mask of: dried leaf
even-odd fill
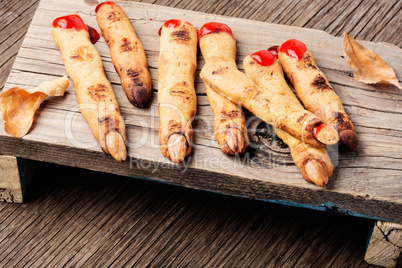
[[[344,53],[345,59],[348,65],[352,68],[355,79],[358,81],[369,84],[391,84],[396,86],[401,89],[401,85],[400,85],[393,69],[386,64],[377,54],[370,50],[365,48],[351,37],[344,32],[344,38],[343,43]]]
[[[2,113],[5,124],[5,131],[9,134],[14,136],[20,138],[27,134],[32,125],[35,113],[38,108],[48,95],[53,96],[62,96],[69,84],[67,77],[65,75],[64,77],[50,82],[45,82],[41,84],[36,88],[30,89],[29,91],[16,87],[10,89],[0,94],[0,110]]]
[[[63,96],[66,89],[69,85],[69,82],[66,76],[64,76],[60,78],[52,81],[47,81],[42,83],[37,87],[30,89],[27,90],[29,93],[40,92],[44,93],[49,96]]]

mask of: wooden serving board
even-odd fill
[[[20,140],[6,134],[3,128],[0,129],[0,153],[15,156],[133,177],[145,178],[183,186],[250,198],[368,217],[402,222],[402,126],[401,91],[395,87],[377,87],[356,82],[343,58],[342,39],[320,31],[206,14],[140,3],[122,2],[120,4],[130,18],[147,54],[154,89],[151,107],[144,109],[135,108],[128,102],[120,85],[119,78],[112,65],[107,45],[102,37],[95,45],[102,57],[107,75],[113,86],[126,123],[129,143],[129,157],[127,162],[119,163],[101,151],[88,126],[79,111],[72,83],[63,97],[49,98],[41,105],[31,132]],[[251,145],[244,155],[237,157],[224,155],[218,147],[213,132],[213,115],[208,103],[203,84],[198,75],[204,61],[200,54],[196,73],[197,117],[194,123],[195,134],[193,151],[183,164],[174,164],[160,153],[158,141],[159,121],[157,107],[157,65],[159,50],[158,30],[166,19],[178,18],[189,21],[198,28],[206,22],[217,21],[229,24],[237,41],[239,69],[243,58],[250,53],[279,44],[290,38],[296,38],[304,42],[314,53],[317,63],[322,69],[343,101],[346,110],[354,123],[360,143],[355,153],[337,154],[335,149],[332,154],[336,169],[327,187],[322,188],[306,182],[292,161],[288,149],[272,134],[272,130],[258,119],[248,116]],[[53,19],[59,16],[75,13],[79,14],[87,24],[99,30],[96,21],[93,1],[81,0],[42,0],[33,19],[6,84],[5,90],[15,86],[26,88],[35,86],[46,80],[51,80],[66,74],[59,51],[53,41],[50,26]],[[365,46],[375,51],[394,69],[398,77],[402,77],[402,50],[392,45],[361,42]]]

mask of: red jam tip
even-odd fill
[[[259,51],[254,53],[250,55],[251,58],[259,64],[263,66],[270,66],[274,63],[276,56],[274,55],[270,52],[266,50],[261,50]]]
[[[127,38],[123,38],[122,41],[123,42],[127,42]]]
[[[192,24],[186,21],[179,20],[177,19],[170,19],[172,20],[167,20],[159,30],[158,33],[160,37],[161,35],[161,31],[163,27],[170,28],[175,28],[179,27],[182,23],[183,22],[189,25],[193,25]]]
[[[73,14],[74,15],[69,15],[60,17],[55,19],[52,23],[52,26],[56,28],[58,27],[64,29],[74,29],[78,31],[83,30],[88,31],[87,27],[86,26],[80,16]]]
[[[278,57],[278,50],[279,46],[273,46],[269,48],[268,49],[269,53],[270,52],[277,57]]]
[[[199,39],[208,34],[214,33],[218,33],[223,32],[227,33],[233,37],[233,34],[231,30],[228,25],[220,23],[214,22],[210,22],[205,24],[200,28],[198,37]]]
[[[313,132],[314,137],[317,138],[319,134],[323,127],[324,128],[326,126],[325,123],[320,123],[320,124],[314,127]]]
[[[169,28],[176,28],[180,26],[182,22],[181,20],[173,19],[165,21],[164,25],[162,26]],[[188,21],[187,23],[189,24]]]
[[[285,53],[290,57],[296,58],[298,61],[302,58],[304,54],[307,50],[307,48],[304,43],[294,39],[290,39],[282,44],[279,48],[279,51]]]
[[[94,44],[99,40],[100,36],[98,32],[93,27],[86,25],[90,36],[91,43]]]
[[[114,2],[110,1],[106,2],[104,2],[97,5],[95,9],[95,13],[97,13],[101,6],[105,4],[107,4],[111,6],[114,5]]]

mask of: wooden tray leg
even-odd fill
[[[36,166],[36,162],[12,156],[6,156],[0,155],[0,201],[10,202],[17,203],[22,203],[26,194],[26,190],[29,185]]]
[[[397,263],[397,260],[400,256],[402,252],[402,224],[393,223],[391,222],[377,221],[374,226],[373,232],[368,245],[365,257],[365,261],[370,264],[377,265],[385,267],[396,267]]]

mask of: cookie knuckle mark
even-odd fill
[[[228,69],[228,67],[222,67],[218,69],[213,71],[212,74],[213,75],[222,75],[226,73]]]
[[[177,83],[169,90],[169,94],[172,96],[180,98],[184,101],[189,101],[193,97],[188,88],[189,88],[189,84],[185,81],[182,81]]]
[[[120,15],[115,13],[117,12],[111,11],[113,12],[109,12],[107,15],[107,20],[112,21],[119,21],[121,20],[121,16],[118,16]]]
[[[178,30],[172,32],[171,35],[172,40],[176,41],[180,43],[187,43],[191,40],[188,29],[184,28],[186,29],[182,29]]]
[[[235,110],[231,110],[227,112],[226,111],[222,111],[221,113],[222,119],[227,120],[233,120],[237,118],[240,118],[242,114],[239,111]]]
[[[143,83],[140,78],[141,71],[137,71],[132,69],[128,69],[126,73],[126,74],[131,80],[134,84],[136,86],[143,86]]]
[[[297,120],[297,124],[298,123],[304,122],[304,121],[308,115],[308,113],[304,113],[304,114],[300,116]]]
[[[352,129],[352,125],[350,121],[345,115],[345,114],[338,112],[333,111],[331,115],[332,119],[333,117],[335,121],[335,128],[340,131],[341,130],[348,129]]]
[[[311,84],[316,90],[323,91],[332,90],[330,86],[327,84],[325,79],[321,75],[317,75],[319,76],[315,77]]]
[[[99,84],[95,86],[94,85],[87,88],[88,93],[93,100],[98,101],[103,99],[107,97],[107,93],[108,89],[106,85],[100,84]]]
[[[124,52],[128,52],[133,50],[133,46],[132,48],[131,43],[130,41],[124,41],[120,46],[119,50],[121,53]]]
[[[99,127],[100,128],[105,130],[105,133],[114,132],[119,132],[119,123],[115,118],[114,116],[106,115],[108,116],[103,116],[99,118],[98,117]]]
[[[174,132],[181,132],[182,126],[181,128],[181,123],[175,120],[170,120],[168,123],[168,128],[169,132],[173,133]]]
[[[85,47],[78,47],[78,48],[74,50],[72,54],[69,58],[74,61],[82,61],[90,59],[93,59],[93,54],[88,52],[87,52]]]

